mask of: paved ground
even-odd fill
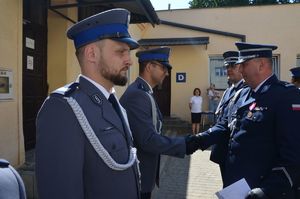
[[[209,160],[210,151],[198,151],[191,156],[182,159],[165,156],[162,157],[162,168],[160,176],[160,188],[154,190],[153,195],[153,199],[215,199],[217,198],[214,193],[219,190],[222,186],[221,179],[218,166],[210,161]]]

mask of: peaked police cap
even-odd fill
[[[130,13],[127,9],[116,8],[99,13],[89,17],[75,24],[67,30],[67,38],[74,40],[74,44],[76,49],[77,49],[87,44],[103,39],[111,39],[128,44],[131,49],[135,49],[139,47],[138,42],[132,39],[128,31],[128,27],[130,19]]]
[[[300,77],[300,67],[295,67],[290,69],[291,75],[292,77],[296,77],[296,78]]]
[[[224,53],[223,52],[224,64],[226,67],[230,65],[230,64],[234,64],[238,61],[239,53],[236,51],[228,51]]]
[[[240,42],[235,43],[239,51],[239,58],[236,64],[240,64],[248,60],[255,58],[262,58],[260,57],[267,58],[272,58],[272,51],[278,48],[274,45],[262,44],[256,44]]]
[[[160,63],[166,67],[166,68],[171,69],[172,67],[169,62],[169,60],[170,48],[166,47],[159,47],[161,48],[156,48],[148,50],[140,51],[136,53],[136,57],[138,57],[139,64],[140,63],[147,61],[147,62],[152,61],[156,61]]]

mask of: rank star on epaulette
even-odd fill
[[[292,110],[295,111],[300,111],[300,104],[292,104]]]

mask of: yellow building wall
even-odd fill
[[[266,43],[275,44],[279,46],[278,50],[275,51],[276,54],[280,54],[280,67],[281,65],[280,77],[282,80],[289,81],[290,77],[289,69],[296,64],[296,55],[300,53],[300,38],[299,40],[300,30],[299,26],[300,22],[300,3],[296,4],[273,5],[267,6],[250,6],[242,7],[222,8],[196,9],[188,10],[188,9],[168,11],[161,11],[157,12],[160,19],[163,20],[201,27],[242,34],[246,35],[246,41],[253,43]]]
[[[258,6],[226,8],[198,9],[189,10],[187,9],[180,10],[162,11],[157,12],[159,19],[183,24],[228,32],[245,35],[247,42],[277,44],[280,48],[274,52],[280,56],[280,79],[289,81],[290,77],[289,70],[296,62],[296,55],[300,53],[300,44],[299,40],[300,30],[299,26],[300,22],[300,4],[292,4],[293,5]],[[152,38],[199,37],[209,37],[209,43],[207,46],[203,45],[189,46],[171,46],[172,52],[170,60],[173,66],[171,81],[171,115],[177,116],[188,121],[190,120],[190,113],[188,107],[189,100],[195,87],[199,87],[202,91],[203,103],[203,111],[208,110],[208,102],[206,91],[210,83],[209,56],[220,56],[226,51],[236,49],[234,43],[240,39],[232,37],[180,28],[161,24],[154,27],[149,24],[131,24],[129,30],[130,33],[135,40]],[[66,39],[65,32],[72,23],[60,17],[58,17],[49,29],[54,29],[52,39],[62,38],[62,43],[56,42],[58,47],[53,47],[49,53],[54,53],[51,59],[55,59],[54,55],[61,54],[60,59],[62,62],[56,65],[54,61],[48,66],[49,70],[57,71],[54,67],[60,67],[61,73],[66,75],[57,75],[55,71],[52,76],[48,75],[49,78],[50,88],[58,87],[75,79],[80,72],[80,68],[76,59],[74,46],[71,40]],[[131,52],[133,64],[129,71],[129,80],[128,84],[135,80],[138,75],[138,64],[135,56],[136,50]],[[187,78],[187,83],[176,83],[176,72],[186,72]],[[67,15],[71,18],[77,20],[77,10],[73,8],[68,10]],[[127,87],[117,87],[116,86],[117,94],[120,97]],[[59,47],[64,52],[58,53]],[[57,32],[58,26],[61,30]]]
[[[67,25],[65,30],[62,35],[65,39],[67,43],[67,47],[66,49],[67,55],[67,59],[66,66],[67,76],[66,83],[74,82],[80,73],[80,67],[75,54],[75,49],[73,41],[67,38],[66,33],[66,32],[73,24],[72,22],[65,20],[65,21]],[[77,21],[77,9],[75,8],[71,9],[68,9],[67,16],[75,21]]]
[[[154,28],[150,27],[143,32],[143,39],[166,38],[177,38],[200,37],[209,37],[209,45],[193,45],[173,46],[169,46],[171,49],[170,62],[173,67],[171,73],[171,116],[179,117],[184,120],[189,121],[190,119],[189,101],[193,94],[193,89],[197,87],[202,91],[203,103],[203,111],[208,111],[208,98],[206,94],[206,89],[208,88],[210,81],[209,77],[210,73],[209,68],[209,56],[222,55],[224,51],[233,50],[235,41],[240,41],[238,38],[226,37],[219,35],[185,29],[164,25],[162,24]],[[176,83],[176,73],[182,73],[186,73],[186,83]]]
[[[289,69],[295,65],[296,61],[296,55],[300,53],[300,30],[299,26],[300,22],[300,4],[293,4],[289,5],[256,6],[246,7],[222,8],[169,10],[156,12],[161,20],[162,20],[204,28],[245,35],[247,42],[258,43],[275,44],[280,47],[274,53],[279,55],[280,63],[280,77],[282,80],[289,81],[290,77]],[[172,52],[170,60],[173,65],[171,83],[171,115],[179,117],[190,122],[190,111],[188,107],[189,100],[195,87],[199,87],[202,91],[203,103],[203,110],[208,111],[208,99],[206,94],[206,90],[209,86],[210,81],[209,60],[209,56],[222,56],[223,52],[230,50],[236,50],[234,43],[241,40],[238,38],[180,28],[161,24],[153,28],[149,26],[142,34],[142,39],[161,38],[174,38],[178,37],[182,38],[191,37],[209,37],[209,43],[206,48],[205,46],[171,46]],[[176,72],[185,72],[187,77],[186,83],[176,83]]]
[[[22,0],[0,0],[0,25],[1,29],[0,34],[0,69],[12,70],[13,74],[13,99],[5,100],[0,100],[0,157],[9,160],[12,165],[19,165],[23,163],[25,158],[24,153],[23,123],[22,118],[22,18],[23,20],[22,11]]]
[[[80,68],[75,54],[75,50],[74,46],[73,41],[68,39],[66,35],[66,31],[73,25],[73,23],[51,11],[49,11],[48,14],[48,63],[47,68],[48,73],[49,93],[50,93],[54,90],[65,85],[66,84],[76,80],[77,77],[80,73]],[[70,9],[66,9],[60,10],[60,12],[77,22],[77,8],[72,8]]]
[[[67,23],[65,19],[55,13],[51,11],[48,11],[48,43],[47,74],[47,79],[49,86],[49,93],[56,89],[66,84],[67,74],[66,64],[67,60],[67,44],[66,37],[64,33],[67,27]]]

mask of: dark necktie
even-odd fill
[[[236,87],[234,87],[232,88],[231,89],[229,93],[229,96],[232,96],[236,91]]]
[[[257,92],[256,92],[252,90],[251,95],[252,98],[256,99],[257,95]]]
[[[129,136],[126,130],[127,129],[123,115],[120,107],[115,96],[113,95],[115,94],[110,94],[110,95],[108,99],[108,100],[112,105],[114,109],[118,115],[122,123],[123,128],[128,145],[129,144],[129,140],[128,136]]]
[[[108,100],[112,105],[116,112],[120,118],[123,124],[123,116],[119,105],[116,98],[115,98],[114,94],[110,94],[109,98],[108,99]]]
[[[256,92],[252,90],[250,90],[247,96],[247,101],[250,97],[256,99]]]

